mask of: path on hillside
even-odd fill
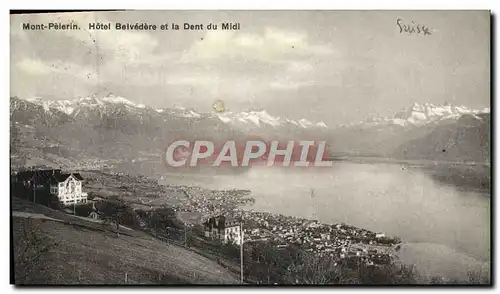
[[[146,233],[128,228],[120,231],[120,236],[110,227],[88,220],[83,217],[77,217],[20,199],[12,199],[12,220],[14,235],[20,236],[20,232],[26,225],[33,226],[33,230],[39,230],[48,238],[58,244],[50,252],[46,262],[41,269],[46,283],[67,284],[216,284],[240,284],[239,277],[218,264],[213,260],[177,245],[164,242]],[[25,223],[28,218],[33,219],[33,223]],[[127,274],[128,283],[124,281]]]
[[[44,219],[61,222],[65,222],[64,221],[57,219],[53,219],[55,218],[48,217],[42,214],[29,212],[17,211],[12,211],[12,216],[15,217],[31,218],[40,219]]]

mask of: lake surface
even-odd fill
[[[490,253],[490,192],[471,189],[450,185],[434,179],[428,170],[401,164],[335,162],[333,167],[319,168],[299,168],[255,167],[243,173],[234,174],[230,173],[222,174],[198,173],[183,175],[169,173],[166,180],[171,184],[194,185],[215,189],[239,188],[251,190],[256,202],[250,209],[316,219],[325,223],[344,223],[395,236],[401,237],[405,243],[399,254],[403,261],[414,264],[421,269],[425,269],[426,274],[465,278],[469,269],[482,270],[483,274],[489,269]]]

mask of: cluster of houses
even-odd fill
[[[13,186],[14,189],[23,189],[26,194],[35,201],[37,196],[48,195],[56,197],[62,205],[79,204],[87,202],[88,194],[83,191],[83,177],[78,173],[63,173],[61,169],[48,169],[44,170],[35,170],[21,171],[17,172],[12,176]]]

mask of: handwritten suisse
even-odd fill
[[[431,35],[431,30],[428,26],[420,24],[418,24],[413,21],[410,23],[405,23],[402,19],[398,18],[396,22],[399,28],[399,30],[400,34],[407,33],[407,34],[426,35]]]

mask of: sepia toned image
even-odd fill
[[[492,285],[491,218],[491,27],[490,10],[452,11],[221,10],[135,10],[128,11],[10,12],[10,121],[11,283],[17,285],[217,285],[255,286],[312,285]]]

